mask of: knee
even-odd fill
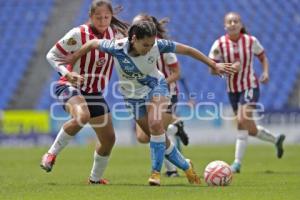
[[[247,140],[248,138],[248,133],[246,132],[239,132],[237,135],[237,139],[242,140]]]
[[[164,131],[163,125],[161,120],[151,120],[149,123],[149,127],[151,131],[151,132],[156,133],[163,133]]]
[[[242,118],[238,118],[237,121],[238,130],[247,130],[247,123],[246,119]]]
[[[142,135],[137,135],[137,138],[138,142],[143,143],[141,144],[146,144],[150,142],[150,137],[148,135],[144,134]]]
[[[76,120],[78,124],[83,125],[87,124],[90,120],[90,113],[86,113],[80,112],[82,113],[77,113],[75,117],[74,115],[74,117]]]

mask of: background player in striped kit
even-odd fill
[[[156,63],[160,53],[170,53],[170,52],[188,55],[206,64],[218,74],[231,73],[236,72],[236,69],[232,68],[230,63],[219,63],[217,64],[195,48],[169,40],[157,39],[157,32],[155,24],[150,21],[140,21],[131,25],[128,32],[128,38],[117,40],[101,40],[97,39],[89,41],[73,54],[64,58],[64,62],[73,63],[83,55],[93,49],[97,48],[114,56],[115,64],[118,73],[120,86],[119,88],[128,108],[134,116],[136,121],[139,125],[150,137],[150,143],[152,170],[151,176],[148,180],[150,185],[160,185],[160,173],[163,161],[165,157],[176,166],[184,171],[190,184],[200,184],[200,180],[193,168],[191,161],[184,158],[173,143],[169,141],[165,133],[166,131],[163,124],[163,117],[169,102],[169,93],[168,86],[164,77],[161,72],[157,69]]]
[[[102,95],[102,91],[107,84],[111,75],[113,64],[113,59],[111,55],[97,50],[93,50],[85,55],[73,65],[65,65],[59,62],[59,58],[77,50],[88,41],[97,38],[113,39],[118,34],[127,32],[127,24],[117,19],[113,14],[113,10],[110,1],[106,0],[94,0],[91,5],[89,13],[89,22],[71,30],[61,39],[57,42],[47,55],[47,59],[52,66],[60,73],[61,77],[56,87],[56,96],[63,102],[64,108],[70,114],[72,118],[63,125],[49,151],[42,157],[41,166],[45,171],[50,172],[55,162],[56,157],[61,151],[85,124],[89,123],[95,131],[100,144],[97,144],[94,154],[94,161],[89,180],[90,183],[97,184],[107,184],[106,179],[101,179],[108,162],[108,159],[115,142],[115,135],[113,127],[109,108],[105,100]]]
[[[168,84],[171,97],[171,101],[165,116],[164,117],[164,122],[166,133],[175,146],[176,145],[179,150],[181,149],[180,144],[180,139],[184,145],[188,145],[188,137],[184,129],[184,124],[181,120],[176,117],[176,105],[178,101],[178,87],[176,81],[180,79],[180,67],[177,58],[176,54],[172,53],[164,53],[166,54],[161,54],[157,61],[157,67],[164,75]],[[170,22],[168,18],[164,18],[159,21],[154,17],[146,14],[140,14],[133,19],[133,23],[141,20],[145,20],[152,21],[156,25],[158,38],[167,39],[167,32],[165,28],[166,23]],[[176,166],[175,166],[166,159],[165,158],[164,162],[166,170],[166,176],[171,177],[175,177],[179,176]],[[136,127],[136,133],[138,141],[142,143],[150,143],[150,137],[146,134],[143,131],[137,124]]]
[[[265,128],[256,124],[253,118],[253,112],[258,101],[259,97],[259,81],[264,84],[266,84],[269,80],[269,64],[263,47],[257,39],[256,37],[247,34],[246,30],[242,23],[240,15],[238,13],[230,12],[224,16],[224,24],[227,34],[222,36],[214,42],[210,51],[209,57],[217,62],[232,62],[234,66],[240,71],[233,75],[229,75],[227,78],[227,90],[232,107],[237,118],[239,132],[236,140],[235,159],[231,167],[234,172],[239,173],[241,168],[241,164],[247,144],[248,134],[262,140],[274,143],[277,151],[277,157],[281,158],[283,154],[283,147],[282,145],[285,138],[283,134],[276,136],[271,132]],[[259,80],[255,75],[253,67],[253,57],[257,56],[263,67],[263,72]]]

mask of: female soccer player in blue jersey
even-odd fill
[[[150,135],[150,142],[152,169],[152,173],[148,181],[150,185],[160,185],[160,173],[162,166],[164,157],[176,166],[184,171],[190,184],[200,184],[200,180],[193,168],[191,161],[185,158],[178,150],[168,139],[165,134],[166,131],[163,125],[163,118],[169,103],[169,92],[167,83],[163,75],[157,68],[156,63],[160,53],[169,53],[171,52],[181,54],[188,55],[206,64],[218,74],[231,74],[236,72],[236,69],[232,68],[230,63],[219,63],[217,64],[195,48],[169,40],[157,39],[157,30],[155,24],[150,21],[139,21],[131,25],[128,31],[128,38],[117,40],[94,39],[88,42],[84,45],[79,50],[65,58],[65,62],[73,63],[79,58],[91,50],[96,49],[111,54],[114,58],[115,64],[119,78],[120,87],[120,91],[124,98],[127,107],[134,116],[136,121],[146,134]]]

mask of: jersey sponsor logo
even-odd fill
[[[153,56],[150,56],[147,61],[150,65],[151,64],[154,63],[155,59]]]
[[[103,57],[104,58],[99,58],[99,59],[96,63],[97,68],[98,67],[102,67],[106,61],[107,60]]]
[[[130,80],[135,80],[144,79],[146,76],[140,73],[134,73],[130,74],[122,74],[123,78]]]
[[[73,38],[69,38],[67,41],[67,45],[72,46],[77,44],[77,41]]]

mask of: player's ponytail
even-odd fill
[[[243,24],[243,28],[242,26],[240,33],[244,34],[248,34],[248,32],[245,26]]]
[[[165,25],[169,22],[169,18],[167,18],[167,17],[160,20],[157,20],[157,18],[153,16],[151,16],[145,13],[141,13],[134,17],[133,22],[134,23],[135,23],[139,21],[150,21],[154,23],[156,27],[157,31],[157,35],[159,38],[166,39],[168,38],[167,33],[167,28],[166,30]]]

